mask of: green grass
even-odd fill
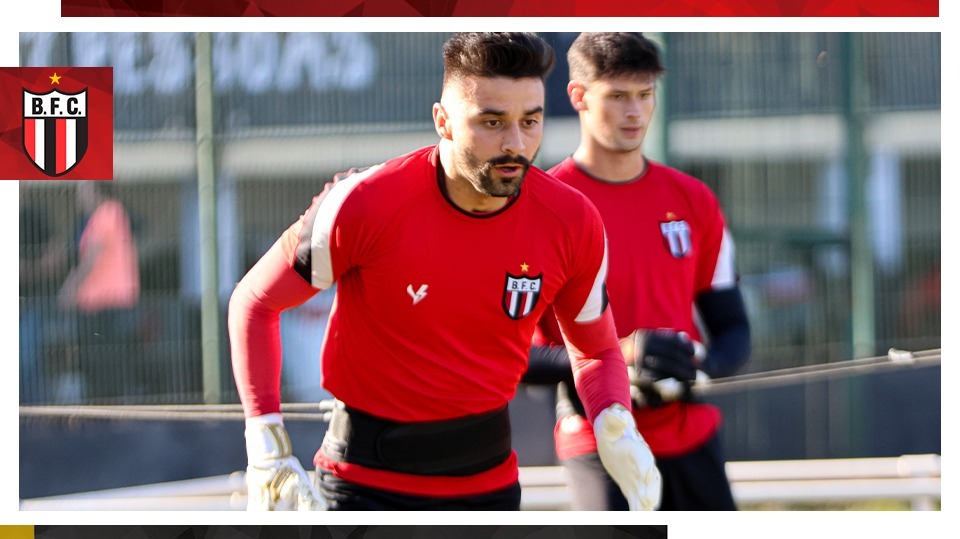
[[[857,502],[839,502],[831,503],[827,502],[815,503],[774,503],[752,504],[740,504],[739,509],[743,511],[911,511],[911,506],[908,501],[898,500],[873,500]],[[933,509],[939,511],[941,507],[941,500],[934,500]]]

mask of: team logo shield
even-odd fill
[[[666,247],[675,258],[681,258],[689,254],[692,246],[691,237],[691,229],[687,222],[683,220],[659,223]]]
[[[23,145],[27,154],[35,165],[46,174],[53,177],[61,175],[70,170],[80,162],[86,152],[88,144],[87,89],[71,94],[54,90],[41,94],[33,93],[23,88]]]
[[[518,276],[507,274],[502,303],[505,312],[512,319],[520,319],[530,314],[536,305],[540,295],[542,280],[542,274],[535,277]]]

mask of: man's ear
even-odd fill
[[[436,131],[441,138],[450,140],[452,136],[450,125],[449,117],[443,105],[439,103],[435,103],[433,107],[433,118]]]
[[[572,107],[578,112],[586,110],[586,104],[584,100],[584,96],[586,88],[583,84],[575,81],[570,81],[567,87],[567,91]]]

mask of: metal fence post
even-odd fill
[[[201,323],[203,398],[205,403],[212,404],[221,402],[223,393],[222,389],[220,359],[220,336],[221,332],[218,275],[216,181],[213,116],[212,37],[210,33],[197,33],[196,38],[196,121],[200,246],[201,298]]]
[[[869,101],[864,71],[863,34],[844,33],[843,40],[844,75],[843,80],[843,111],[846,130],[845,162],[849,192],[850,227],[849,232],[851,270],[851,351],[854,358],[867,357],[875,353],[875,336],[874,259],[866,208],[867,164],[864,136],[865,106]]]

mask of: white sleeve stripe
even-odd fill
[[[344,202],[351,192],[361,181],[380,168],[380,164],[335,182],[320,203],[320,207],[313,225],[311,237],[311,283],[313,287],[320,289],[326,289],[332,286],[334,279],[330,249],[334,223]]]
[[[608,260],[607,253],[607,242],[605,234],[604,236],[604,245],[602,262],[594,281],[593,285],[583,308],[575,318],[575,322],[582,323],[590,322],[599,318],[603,313],[604,306],[603,289],[605,282],[607,271]]]
[[[736,276],[734,250],[734,242],[728,230],[724,228],[723,235],[716,266],[713,278],[711,282],[711,288],[716,289],[724,289],[736,286]]]

